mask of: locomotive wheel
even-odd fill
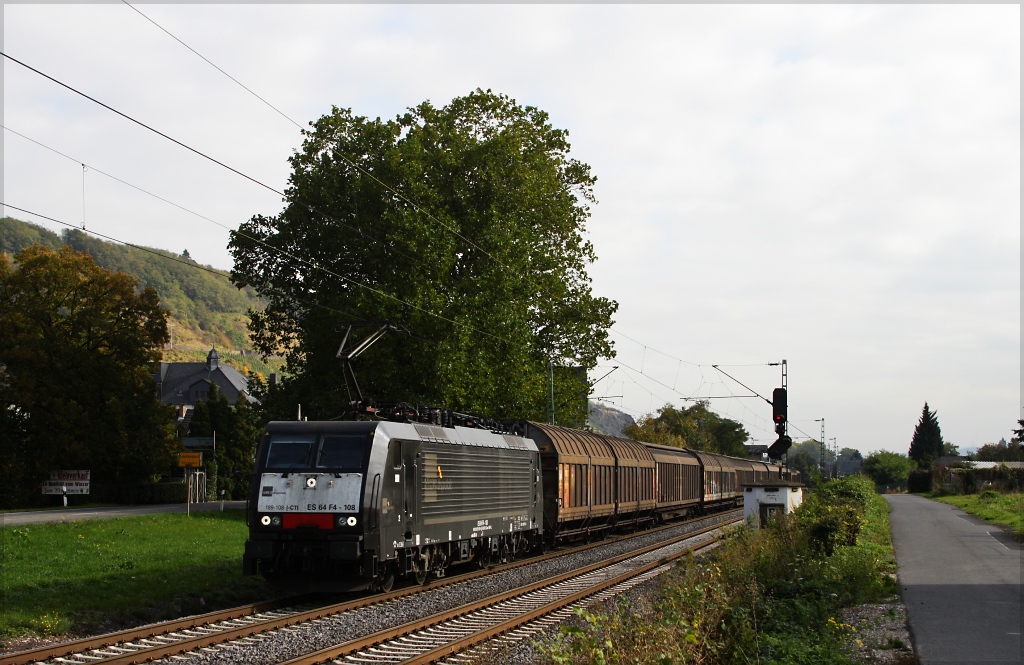
[[[424,569],[422,570],[416,569],[418,570],[414,570],[414,577],[417,584],[422,586],[426,584],[428,577],[428,571]]]
[[[386,593],[391,591],[394,585],[395,577],[394,567],[390,563],[386,563],[383,570],[378,575],[377,585],[380,591]]]

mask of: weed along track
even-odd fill
[[[518,596],[586,574],[630,558],[649,556],[667,543],[696,538],[716,530],[720,525],[737,520],[736,511],[662,527],[639,534],[624,536],[437,580],[423,586],[413,586],[345,602],[323,605],[308,596],[266,602],[7,655],[0,659],[0,665],[34,663],[137,663],[170,658],[182,662],[278,663],[329,644],[338,644],[389,629],[398,630],[397,636],[411,631],[406,615],[419,613],[421,617],[437,613],[438,606],[464,607],[468,604],[461,599],[474,594],[480,597],[469,602],[491,605],[501,593]],[[363,612],[388,617],[388,626],[362,617]],[[324,634],[320,639],[301,638],[297,633]],[[492,579],[505,578],[499,591]],[[426,610],[412,610],[410,605],[422,605]],[[592,587],[585,596],[601,591]],[[346,630],[328,630],[343,624]]]

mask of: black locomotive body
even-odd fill
[[[390,587],[396,577],[409,575],[422,583],[430,573],[441,577],[450,562],[505,559],[538,545],[543,527],[539,454],[533,442],[518,436],[497,434],[481,429],[388,422],[327,422],[270,422],[259,445],[248,510],[250,537],[245,549],[243,569],[248,574],[260,573],[275,587],[298,591],[335,591]]]
[[[396,577],[408,576],[422,583],[430,573],[441,577],[450,563],[473,560],[483,563],[511,558],[528,549],[602,535],[614,529],[636,529],[676,517],[691,516],[743,505],[743,482],[772,479],[799,480],[799,474],[774,464],[646,443],[590,432],[524,421],[503,423],[508,435],[484,429],[395,422],[328,422],[270,422],[259,446],[248,511],[250,534],[243,561],[246,574],[261,573],[273,586],[295,591],[332,591],[390,587]]]

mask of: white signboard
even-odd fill
[[[50,479],[42,482],[42,494],[47,495],[82,495],[89,494],[90,484],[90,470],[58,470],[50,472]]]

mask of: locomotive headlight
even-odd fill
[[[260,521],[263,526],[269,526],[271,523],[271,517],[268,515],[263,515]]]
[[[279,526],[281,523],[281,517],[279,516],[273,516],[271,519],[271,523],[275,526]]]
[[[353,527],[356,526],[357,522],[357,518],[354,516],[349,516],[346,521],[346,523],[349,527]]]
[[[311,489],[316,487],[317,482],[315,477],[310,477],[306,479],[306,487]]]

